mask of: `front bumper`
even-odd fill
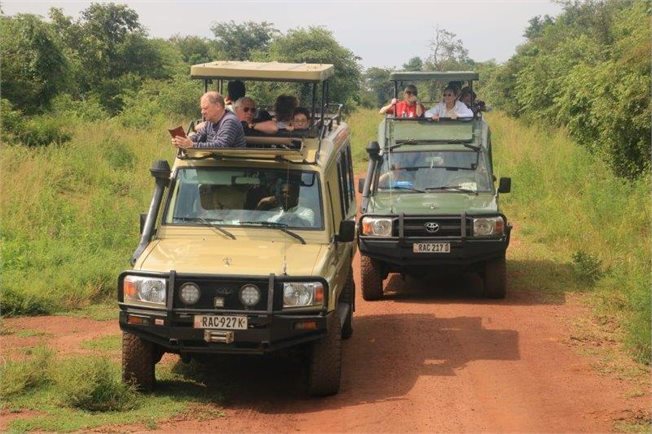
[[[359,235],[358,240],[358,246],[361,253],[383,263],[387,271],[401,271],[407,269],[442,266],[451,267],[467,268],[504,255],[509,244],[511,229],[504,215],[500,214],[505,224],[504,235],[491,237],[473,237],[471,228],[473,217],[483,217],[464,214],[458,215],[408,215],[400,214],[392,218],[393,222],[392,237],[379,237]],[[449,243],[451,252],[445,253],[417,253],[413,252],[414,243]],[[424,227],[425,222],[436,222],[439,228],[438,235],[426,234]]]
[[[210,330],[214,332],[227,332],[232,342],[208,342],[205,335],[207,329],[193,328],[193,314],[185,314],[128,307],[122,305],[120,313],[120,328],[141,338],[146,341],[155,343],[170,353],[207,353],[264,354],[319,339],[326,334],[328,317],[333,314],[292,315],[282,314],[260,314],[246,315],[248,319],[248,330]],[[315,323],[315,329],[310,331],[297,329],[297,324],[304,324],[308,322]],[[219,314],[242,315],[247,312],[221,312]],[[130,317],[137,317],[141,324],[130,324]],[[216,314],[216,312],[204,312],[203,314]]]

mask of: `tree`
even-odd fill
[[[224,54],[219,52],[214,42],[208,40],[208,39],[195,36],[185,36],[175,35],[169,39],[170,43],[177,48],[181,55],[184,62],[191,65],[210,62],[225,57]]]
[[[456,38],[455,34],[444,29],[436,27],[434,33],[433,38],[430,42],[430,55],[427,61],[428,69],[436,71],[457,70],[465,70],[472,69],[473,62],[468,56],[468,50],[465,49],[461,40]]]
[[[258,51],[266,51],[270,44],[281,32],[274,28],[272,23],[264,22],[258,23],[249,21],[241,24],[231,21],[227,23],[220,22],[213,25],[211,29],[217,40],[217,49],[222,52],[227,60],[250,60],[252,53]]]
[[[387,103],[387,101],[394,97],[394,89],[393,84],[390,80],[391,69],[372,67],[365,71],[363,78],[365,84],[364,89],[371,94],[375,107],[379,107]]]
[[[270,60],[301,63],[318,63],[333,64],[335,68],[335,75],[330,84],[330,100],[345,103],[358,102],[359,92],[361,85],[361,68],[358,62],[360,58],[354,55],[352,51],[340,45],[329,30],[319,27],[310,27],[306,29],[299,28],[288,31],[286,35],[276,38],[270,46],[268,52],[261,56],[261,60]],[[304,102],[308,91],[304,87],[301,92]]]
[[[50,26],[35,15],[22,14],[12,17],[0,17],[0,38],[3,42],[0,46],[0,56],[2,60],[2,96],[7,99],[18,109],[28,114],[37,112],[47,106],[50,100],[61,90],[65,87],[69,65],[57,40]]]
[[[414,57],[410,59],[409,59],[407,63],[403,64],[402,68],[403,68],[404,71],[422,71],[424,66],[423,60],[419,57]]]

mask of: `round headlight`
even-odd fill
[[[155,279],[146,279],[148,280],[143,280],[139,287],[139,297],[141,300],[156,303],[165,303],[165,283],[163,280]]]
[[[313,285],[310,283],[303,283],[298,282],[294,283],[284,283],[284,306],[307,306],[312,304],[313,296]]]
[[[182,302],[188,305],[195,304],[199,300],[200,296],[200,290],[198,286],[194,283],[185,283],[181,285],[180,289],[179,296]]]
[[[375,221],[372,225],[373,229],[373,234],[381,236],[387,236],[391,235],[392,227],[392,221],[387,219],[380,219]]]
[[[244,305],[249,307],[254,306],[260,301],[260,292],[259,288],[255,285],[251,284],[245,284],[240,290],[240,295],[239,293],[240,300]]]
[[[485,218],[474,219],[474,223],[473,227],[474,231],[474,235],[486,236],[492,234],[494,229],[495,222],[493,220]]]

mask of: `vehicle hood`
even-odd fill
[[[474,194],[455,192],[417,193],[387,193],[380,193],[370,198],[367,213],[372,214],[396,214],[402,212],[406,214],[460,214],[464,212],[471,214],[481,214],[496,213],[498,209],[496,198],[492,193],[482,193]]]
[[[291,240],[287,242],[277,241],[247,239],[229,240],[208,236],[192,238],[175,238],[152,241],[136,264],[136,270],[166,272],[173,270],[179,273],[225,274],[232,275],[267,276],[272,273],[279,275],[285,273],[295,276],[312,276],[316,266],[322,255],[322,244],[310,244],[304,245]]]

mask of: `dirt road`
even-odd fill
[[[576,302],[562,297],[541,297],[535,289],[511,288],[506,301],[489,301],[476,296],[479,283],[470,277],[442,282],[402,281],[400,276],[389,276],[390,293],[380,302],[364,302],[358,293],[353,337],[344,343],[342,389],[339,395],[323,399],[313,399],[305,395],[299,362],[291,357],[255,358],[225,358],[212,369],[210,384],[225,391],[224,417],[202,421],[193,413],[158,425],[158,430],[166,432],[476,432],[607,432],[613,430],[614,421],[649,412],[649,395],[631,393],[631,383],[598,373],[591,367],[592,357],[578,354],[570,345],[572,319],[589,314]],[[117,323],[104,322],[93,325],[60,317],[8,319],[12,328],[24,327],[34,329],[40,326],[48,335],[50,344],[67,352],[74,351],[82,340],[100,335],[119,334]],[[119,431],[149,431],[143,426],[120,427]],[[357,257],[353,267],[359,284]],[[11,338],[5,336],[4,343],[13,346]]]

